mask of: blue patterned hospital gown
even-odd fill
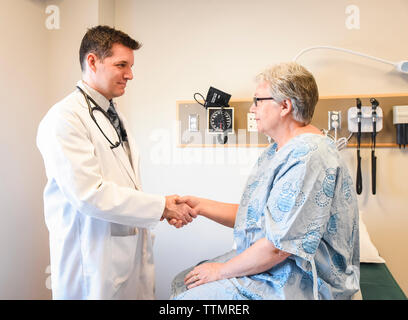
[[[332,140],[324,136],[309,133],[297,136],[291,140],[278,151],[276,143],[269,146],[259,158],[249,178],[238,209],[234,230],[234,237],[237,249],[209,261],[224,262],[245,250],[258,240],[267,237],[278,249],[293,254],[281,263],[262,273],[212,282],[187,290],[182,279],[192,268],[188,269],[181,273],[173,280],[171,298],[179,299],[350,299],[359,289],[359,222],[357,201],[351,177]]]

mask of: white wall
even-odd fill
[[[42,192],[46,181],[41,157],[35,145],[35,137],[38,123],[50,106],[70,92],[80,76],[78,61],[79,43],[87,27],[100,23],[114,24],[145,44],[135,55],[135,78],[130,84],[124,97],[120,99],[120,107],[129,118],[142,155],[142,178],[145,191],[160,194],[192,194],[228,202],[238,202],[250,168],[262,150],[257,148],[201,149],[177,149],[175,128],[176,100],[192,99],[194,91],[205,94],[210,85],[228,91],[235,98],[251,98],[254,88],[253,77],[266,66],[293,58],[302,48],[318,44],[336,45],[393,60],[406,59],[407,45],[404,32],[407,28],[408,3],[403,0],[378,1],[360,0],[351,1],[297,0],[287,2],[267,0],[171,0],[85,0],[0,0],[0,32],[3,39],[0,52],[0,109],[4,118],[0,133],[2,151],[0,194],[3,219],[0,229],[0,253],[3,257],[0,269],[0,299],[46,299],[52,296],[45,287],[46,275],[45,270],[49,263],[48,235],[43,216]],[[375,197],[369,193],[370,178],[369,150],[363,151],[363,164],[365,189],[359,200],[370,234],[402,288],[408,293],[408,276],[405,271],[408,260],[406,253],[408,218],[406,207],[408,192],[404,185],[408,178],[408,170],[404,169],[408,152],[394,149],[378,150],[378,191]],[[168,298],[171,279],[181,270],[199,261],[225,252],[232,246],[232,230],[199,217],[196,222],[180,230],[172,229],[162,222],[156,229],[157,297],[163,299]],[[317,51],[303,56],[300,61],[315,74],[322,95],[365,94],[407,92],[408,78],[392,72],[388,66],[334,52]],[[361,30],[346,30],[345,25],[345,8],[349,3],[358,5],[361,12]],[[45,6],[54,4],[60,7],[61,25],[59,30],[46,30],[45,25]],[[344,151],[354,177],[355,173],[355,150]]]
[[[0,253],[2,258],[0,268],[0,299],[51,299],[51,292],[47,287],[46,281],[49,276],[49,256],[48,231],[44,223],[42,194],[46,181],[45,172],[41,156],[36,146],[35,140],[39,122],[52,105],[73,90],[81,75],[78,54],[80,42],[88,27],[96,25],[102,20],[106,23],[113,23],[113,0],[0,0],[0,32],[2,40],[0,50],[0,106],[3,119],[0,129],[0,139],[3,151],[0,168],[1,180],[0,186],[2,223],[0,225]],[[57,5],[60,13],[60,29],[48,30],[45,23],[49,15],[44,11],[48,5]]]
[[[192,194],[228,202],[238,202],[249,170],[261,149],[176,149],[175,121],[176,115],[176,100],[191,100],[195,92],[206,93],[210,84],[231,94],[233,98],[249,98],[253,96],[255,75],[267,66],[278,62],[291,60],[303,48],[319,44],[344,47],[395,61],[407,59],[408,44],[405,40],[408,23],[408,2],[402,0],[380,1],[359,0],[351,1],[335,1],[313,0],[306,1],[242,0],[202,1],[180,0],[159,0],[139,1],[124,0],[116,2],[114,24],[145,44],[135,57],[135,77],[121,101],[121,108],[131,120],[132,130],[141,149],[143,186],[146,191],[162,194]],[[359,204],[371,236],[401,287],[408,293],[407,255],[405,246],[408,239],[407,190],[404,185],[408,178],[408,172],[404,166],[408,156],[407,152],[394,149],[378,149],[378,184],[376,197],[370,194],[370,174],[369,151],[363,151],[364,191],[359,197]],[[392,72],[389,66],[337,52],[315,51],[305,55],[298,61],[314,73],[322,96],[349,94],[370,94],[407,92],[408,77]],[[172,229],[165,224],[158,225],[155,252],[158,298],[168,299],[171,279],[180,271],[204,259],[213,257],[228,250],[232,243],[232,231],[199,217],[199,220],[181,230]],[[360,8],[360,30],[348,30],[345,26],[346,17],[345,10],[352,3]],[[355,150],[347,150],[343,152],[349,164],[352,176],[355,176]],[[162,158],[158,160],[159,146],[163,147]]]
[[[37,1],[1,1],[0,20],[1,45],[0,56],[0,87],[2,123],[0,127],[0,138],[2,149],[2,157],[0,169],[1,182],[0,187],[0,201],[2,221],[0,225],[0,253],[1,257],[0,274],[0,299],[15,299],[24,298],[39,299],[48,297],[48,291],[45,286],[48,251],[48,240],[42,213],[42,190],[38,188],[39,181],[43,181],[43,176],[41,171],[42,161],[35,147],[36,126],[41,117],[42,111],[46,109],[45,89],[46,51],[46,31],[44,25],[44,11],[43,4]]]
[[[73,91],[78,80],[81,79],[81,71],[79,63],[79,47],[82,39],[87,29],[98,24],[99,16],[99,0],[48,0],[44,3],[47,6],[52,4],[57,5],[60,11],[60,29],[56,30],[47,30],[47,45],[48,59],[47,63],[48,81],[47,98],[49,102],[47,110],[54,104]]]

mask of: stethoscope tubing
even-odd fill
[[[122,144],[122,140],[120,136],[117,132],[116,129],[114,130],[116,133],[118,137],[118,142],[114,143],[110,140],[99,125],[93,113],[95,110],[99,111],[107,118],[111,125],[115,128],[113,123],[112,122],[107,113],[90,97],[83,91],[83,89],[78,86],[77,87],[83,95],[88,106],[88,108],[90,116],[98,128],[110,145],[111,150],[112,149],[116,148]],[[91,108],[90,100],[94,105],[96,107]]]

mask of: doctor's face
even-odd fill
[[[116,43],[111,47],[112,55],[103,59],[103,61],[96,59],[95,66],[96,68],[94,78],[100,92],[109,100],[113,98],[118,97],[124,94],[127,81],[133,79],[133,74],[131,69],[134,63],[134,55],[133,50],[119,43]]]

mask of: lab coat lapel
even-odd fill
[[[137,188],[137,186],[135,174],[132,168],[130,163],[129,158],[124,149],[123,146],[119,146],[119,147],[112,149],[113,152],[122,165],[125,169],[127,173],[132,181],[135,187]]]
[[[113,153],[120,163],[124,168],[126,172],[132,181],[135,187],[137,187],[137,183],[134,171],[133,170],[129,158],[126,153],[123,146],[118,146],[118,147],[111,149]],[[117,142],[117,136],[116,132],[114,128],[107,118],[100,112],[94,112],[94,115],[98,123],[103,131],[109,138],[113,142]]]
[[[137,189],[141,190],[141,184],[139,178],[139,154],[137,150],[135,142],[132,137],[132,135],[128,135],[128,140],[130,152],[131,153],[132,165],[135,173],[136,179],[136,185]]]
[[[127,122],[125,118],[123,118],[121,114],[118,112],[123,125],[125,129],[128,134],[128,138],[129,148],[131,156],[133,171],[135,175],[135,180],[134,181],[138,190],[141,190],[141,184],[139,178],[139,154],[137,150],[135,142],[133,139],[131,134],[129,134],[129,127]]]

